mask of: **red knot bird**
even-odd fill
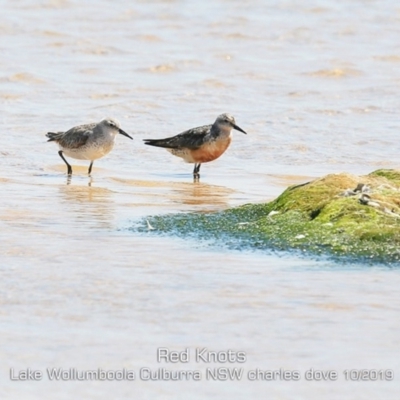
[[[200,176],[199,173],[201,164],[215,160],[223,154],[231,143],[232,137],[232,128],[246,134],[244,130],[237,126],[234,117],[226,112],[218,116],[215,122],[211,125],[207,125],[187,130],[175,136],[163,139],[144,139],[144,144],[164,148],[176,156],[183,158],[185,162],[195,164],[193,172],[194,179],[198,180]]]
[[[86,160],[92,161],[89,166],[88,173],[90,176],[94,160],[101,158],[110,152],[114,145],[116,135],[121,134],[131,139],[134,139],[120,128],[119,122],[115,119],[107,118],[98,123],[87,124],[74,127],[65,132],[58,132],[56,133],[50,132],[45,135],[49,138],[48,142],[53,141],[57,143],[60,149],[58,153],[68,167],[68,175],[72,175],[72,166],[64,159],[64,154],[75,159]]]

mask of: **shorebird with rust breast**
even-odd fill
[[[180,157],[186,162],[195,164],[193,172],[194,179],[198,180],[200,176],[199,171],[202,163],[210,162],[220,157],[226,150],[230,144],[232,139],[232,128],[246,134],[244,130],[237,126],[234,117],[227,112],[218,116],[216,120],[213,124],[190,129],[175,136],[163,139],[144,139],[146,145],[149,145],[164,148],[176,156]]]
[[[72,175],[72,166],[64,159],[64,154],[75,159],[91,161],[89,166],[88,173],[90,175],[92,170],[93,162],[109,153],[113,147],[117,133],[123,135],[131,139],[134,139],[120,128],[120,124],[116,119],[108,118],[98,123],[87,124],[74,127],[65,132],[58,132],[56,133],[50,132],[45,135],[49,138],[48,142],[53,141],[57,143],[60,149],[58,153],[68,167],[68,175]]]

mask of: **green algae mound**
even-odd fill
[[[377,170],[366,176],[357,176],[345,173],[328,175],[310,182],[289,187],[276,199],[266,204],[250,204],[216,213],[200,214],[191,213],[152,217],[149,221],[156,231],[174,233],[185,237],[189,236],[214,240],[219,239],[229,246],[237,247],[264,248],[280,250],[299,250],[307,254],[323,254],[360,260],[371,260],[386,263],[398,263],[400,259],[400,171],[390,170]]]

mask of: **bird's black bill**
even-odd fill
[[[133,138],[131,136],[121,129],[119,129],[119,132],[120,134],[125,136],[133,140]]]
[[[232,125],[234,129],[239,131],[245,134],[247,134],[245,131],[235,124],[232,124]]]

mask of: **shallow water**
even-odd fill
[[[172,212],[221,210],[235,205],[270,200],[289,185],[331,172],[367,173],[377,168],[398,168],[400,56],[399,50],[400,7],[390,1],[311,1],[301,5],[293,1],[248,2],[140,1],[130,3],[99,1],[37,1],[3,2],[0,23],[0,66],[1,136],[0,181],[4,191],[0,202],[1,300],[0,399],[126,399],[130,398],[195,399],[211,398],[332,399],[398,398],[399,389],[399,270],[378,266],[343,264],[272,253],[232,251],[189,240],[133,233],[127,229],[144,216]],[[218,352],[229,349],[246,352],[247,362],[228,366],[268,370],[299,370],[302,374],[310,368],[339,371],[339,380],[330,382],[288,381],[252,382],[244,378],[239,382],[189,381],[115,381],[11,382],[9,370],[67,368],[119,370],[125,368],[137,371],[143,367],[206,371],[207,363],[159,364],[156,360],[157,347],[179,350],[207,347]],[[202,166],[201,182],[193,185],[190,166],[159,149],[143,146],[141,139],[173,135],[191,127],[211,123],[220,112],[231,112],[248,135],[235,132],[232,145],[219,160]],[[106,116],[117,117],[134,142],[120,136],[111,155],[94,163],[93,178],[86,177],[87,163],[73,161],[74,175],[68,182],[65,167],[52,143],[46,143],[44,133],[102,119]],[[394,381],[359,382],[345,381],[342,372],[347,369],[393,369]]]

